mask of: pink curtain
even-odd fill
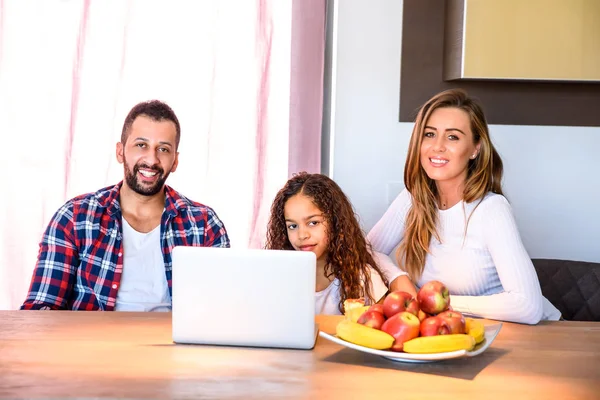
[[[115,147],[125,115],[135,103],[156,97],[172,105],[182,124],[179,168],[167,183],[188,197],[213,207],[226,224],[234,247],[262,247],[271,200],[290,174],[299,170],[319,172],[325,8],[325,0],[292,1],[258,0],[251,2],[164,0],[135,0],[108,2],[46,0],[33,6],[19,0],[0,0],[0,136],[12,144],[6,158],[5,194],[0,197],[0,309],[17,309],[25,297],[36,258],[39,240],[53,213],[69,198],[121,181],[123,167],[115,160]]]
[[[325,41],[326,34],[325,20],[326,0],[316,0],[314,1],[293,1],[292,6],[292,34],[291,57],[290,116],[289,173],[304,171],[316,173],[321,172],[321,127],[323,111],[323,85]]]
[[[289,82],[289,131],[287,179],[296,172],[305,171],[318,174],[321,170],[321,134],[325,40],[326,0],[297,0],[291,2],[291,22]],[[268,79],[273,41],[273,27],[269,20],[268,1],[259,0],[260,23],[257,37],[259,61],[265,66],[261,80],[257,113],[259,120],[257,126],[256,145],[258,149],[265,149],[270,134],[267,122],[272,111],[269,107],[269,97],[271,81]],[[272,190],[264,190],[269,180],[267,173],[267,151],[261,151],[257,159],[255,179],[255,187],[253,209],[249,247],[258,248],[263,246],[270,206],[275,194]],[[271,185],[271,189],[282,187],[284,180],[277,184]]]

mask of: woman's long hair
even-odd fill
[[[503,171],[502,160],[492,144],[486,120],[481,106],[461,89],[451,89],[435,95],[422,106],[415,120],[404,170],[404,183],[412,198],[412,204],[406,218],[406,227],[405,234],[397,254],[399,264],[416,283],[421,277],[432,236],[440,239],[436,228],[438,220],[438,193],[435,181],[429,178],[421,164],[420,155],[425,126],[432,113],[439,108],[456,108],[464,111],[468,114],[475,144],[481,144],[477,157],[469,160],[467,175],[462,199],[467,203],[477,200],[481,201],[487,192],[502,194],[501,182]]]
[[[339,311],[344,313],[343,304],[346,299],[354,298],[367,297],[372,303],[376,302],[372,294],[369,265],[379,274],[387,286],[388,282],[373,258],[363,232],[358,222],[352,205],[341,189],[333,180],[322,174],[310,174],[302,172],[289,179],[285,185],[277,194],[271,208],[266,238],[266,249],[293,250],[287,234],[287,228],[284,215],[284,208],[287,200],[298,194],[308,197],[323,214],[326,222],[328,242],[325,271],[326,276],[338,278],[340,282],[340,296]]]

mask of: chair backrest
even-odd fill
[[[591,321],[600,321],[600,263],[578,261],[547,259],[532,259],[535,268],[539,279],[543,295],[556,307],[560,310],[565,320]]]

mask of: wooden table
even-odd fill
[[[171,315],[166,313],[76,312],[66,311],[0,311],[0,398],[152,398],[229,399],[233,398],[370,399],[434,399],[596,399],[600,398],[600,323],[568,322],[545,322],[535,327],[506,323],[492,346],[480,356],[428,364],[399,363],[349,349],[320,338],[312,351],[180,345],[173,344],[171,338]],[[339,317],[318,316],[317,320],[322,330],[334,333]]]

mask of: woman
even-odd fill
[[[413,130],[404,171],[405,190],[400,194],[367,236],[374,250],[388,254],[399,245],[396,253],[399,264],[419,287],[431,280],[439,280],[447,286],[451,294],[451,305],[454,310],[486,318],[531,324],[536,324],[542,319],[559,319],[561,313],[543,297],[535,270],[520,238],[509,203],[503,195],[501,184],[503,169],[502,161],[491,142],[485,117],[481,107],[462,90],[453,89],[435,95],[419,110]]]

